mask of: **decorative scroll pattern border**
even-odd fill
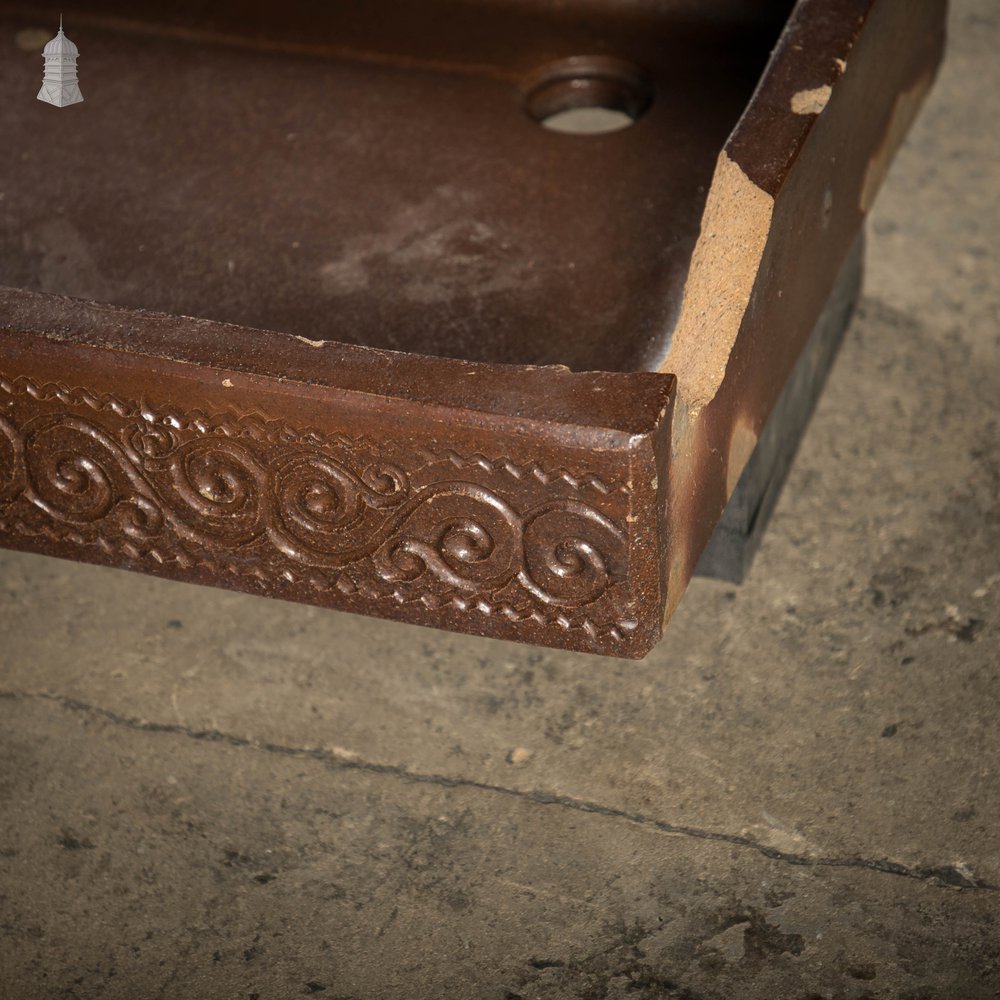
[[[298,429],[256,413],[177,411],[65,384],[0,374],[0,464],[0,532],[101,549],[109,558],[119,552],[131,561],[164,564],[219,579],[231,575],[287,597],[287,588],[408,604],[418,603],[431,612],[446,609],[586,632],[590,639],[622,642],[638,623],[612,614],[628,569],[628,540],[619,518],[629,490],[591,474],[445,450],[407,449],[396,443]]]

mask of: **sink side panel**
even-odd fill
[[[0,541],[4,546],[452,630],[616,656],[643,656],[660,635],[664,589],[661,536],[672,380],[648,375],[620,376],[621,384],[561,371],[525,373],[530,386],[549,376],[560,409],[576,398],[577,414],[559,422],[539,416],[486,368],[433,360],[434,371],[407,378],[403,358],[390,376],[367,372],[357,358],[342,358],[347,386],[214,366],[192,356],[156,357],[122,346],[96,346],[54,324],[46,331],[27,329],[8,315],[0,317]],[[607,390],[622,398],[645,396],[652,413],[644,428],[588,426],[579,419],[590,393]],[[470,376],[497,406],[493,414],[461,405],[462,390],[451,385]],[[144,317],[133,317],[140,341]]]

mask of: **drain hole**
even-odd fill
[[[545,67],[529,79],[525,88],[525,111],[544,128],[559,132],[575,134],[603,134],[618,131],[631,125],[648,109],[652,100],[652,87],[642,71],[627,62],[607,57],[571,57]]]

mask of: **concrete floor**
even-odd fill
[[[945,71],[884,189],[871,225],[867,292],[748,582],[742,588],[696,580],[661,646],[644,663],[620,662],[472,639],[18,554],[0,554],[0,990],[3,998],[243,998],[562,1000],[887,998],[968,1000],[1000,996],[1000,505],[1000,282],[999,13],[994,0],[957,0]]]

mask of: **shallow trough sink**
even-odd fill
[[[631,658],[646,655],[677,604],[832,293],[844,284],[870,204],[941,60],[944,4],[935,0],[716,0],[707,3],[493,0],[352,0],[328,5],[89,1],[67,15],[66,33],[78,47],[82,102],[60,109],[35,99],[43,72],[38,41],[55,32],[60,9],[0,4],[0,136],[0,535],[2,545],[447,629]]]

